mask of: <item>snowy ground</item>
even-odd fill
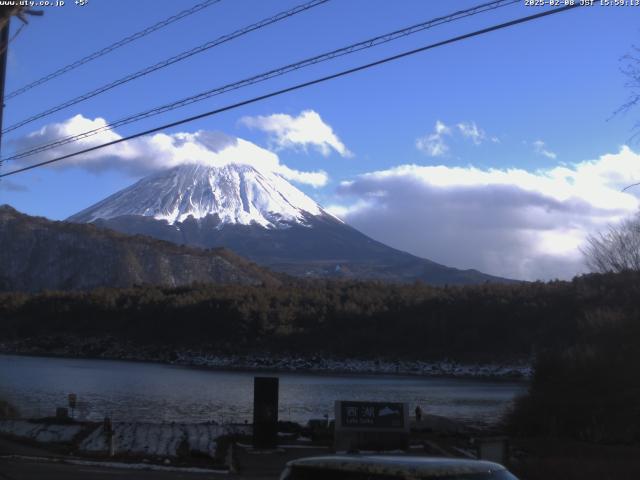
[[[151,457],[178,457],[181,451],[190,454],[194,453],[214,457],[216,452],[217,440],[223,436],[233,434],[251,435],[250,426],[240,426],[209,424],[181,424],[177,423],[163,424],[123,422],[113,424],[114,453],[118,456]],[[0,420],[0,433],[42,443],[74,443],[75,437],[85,429],[91,432],[75,446],[78,453],[94,454],[108,454],[109,444],[102,425],[90,424],[55,424],[37,423],[26,420]]]
[[[138,423],[125,422],[113,424],[114,436],[113,436],[115,455],[122,455],[168,457],[177,457],[180,448],[187,452],[200,454],[213,457],[216,451],[217,439],[222,436],[234,433],[249,433],[248,428],[210,424],[180,424],[176,423],[166,424]],[[102,428],[98,428],[79,445],[79,451],[92,454],[108,452],[108,440]]]
[[[42,443],[70,443],[82,430],[84,426],[77,424],[56,424],[36,423],[25,420],[4,420],[0,422],[0,433],[23,438]]]

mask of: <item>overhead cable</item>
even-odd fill
[[[167,18],[138,32],[128,36],[112,44],[58,69],[36,80],[13,91],[6,95],[5,100],[10,99],[22,94],[29,90],[45,83],[109,53],[128,44],[146,36],[177,21],[200,11],[212,5],[220,2],[222,0],[207,0]]]
[[[4,134],[64,109],[82,102],[106,92],[112,89],[162,69],[239,37],[315,7],[326,3],[331,0],[311,0],[311,1],[275,15],[205,43],[189,50],[185,51],[138,71],[66,101],[39,113],[31,116],[5,128],[2,132]]]
[[[341,77],[417,54],[429,50],[485,34],[573,9],[583,6],[577,2],[576,4],[545,10],[538,13],[481,29],[388,57],[379,60],[291,86],[216,109],[165,124],[102,144],[17,169],[0,175],[1,178],[13,175],[54,163],[111,146],[197,120],[218,114],[267,99]]]
[[[238,81],[208,90],[185,98],[125,117],[97,128],[24,150],[1,160],[14,160],[26,157],[70,143],[79,141],[94,135],[173,110],[219,95],[287,74],[287,73],[383,44],[440,25],[516,3],[520,3],[520,0],[501,0],[484,3],[468,9],[462,10],[443,16],[435,18],[334,50],[281,67]]]

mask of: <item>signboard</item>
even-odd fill
[[[394,402],[340,401],[335,402],[335,426],[334,447],[336,451],[381,450],[408,449],[410,428],[408,403]]]
[[[404,408],[405,404],[401,403],[388,402],[366,402],[342,401],[340,404],[340,421],[342,428],[373,429],[404,429],[405,421]]]

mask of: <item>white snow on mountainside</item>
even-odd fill
[[[195,163],[182,165],[150,175],[69,218],[72,222],[91,222],[98,219],[108,219],[126,215],[139,215],[166,221],[170,224],[183,221],[191,216],[197,219],[217,214],[222,224],[257,224],[266,228],[278,228],[292,222],[304,225],[307,215],[329,215],[317,203],[276,173],[260,170],[248,164],[231,163],[223,166],[209,166]]]

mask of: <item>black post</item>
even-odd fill
[[[7,61],[9,42],[10,16],[4,24],[0,33],[0,86],[0,151],[1,153],[2,141],[3,118],[4,108],[4,104],[5,82]]]
[[[254,377],[254,401],[253,424],[253,444],[254,448],[267,449],[277,447],[278,398],[279,380],[277,377]]]

